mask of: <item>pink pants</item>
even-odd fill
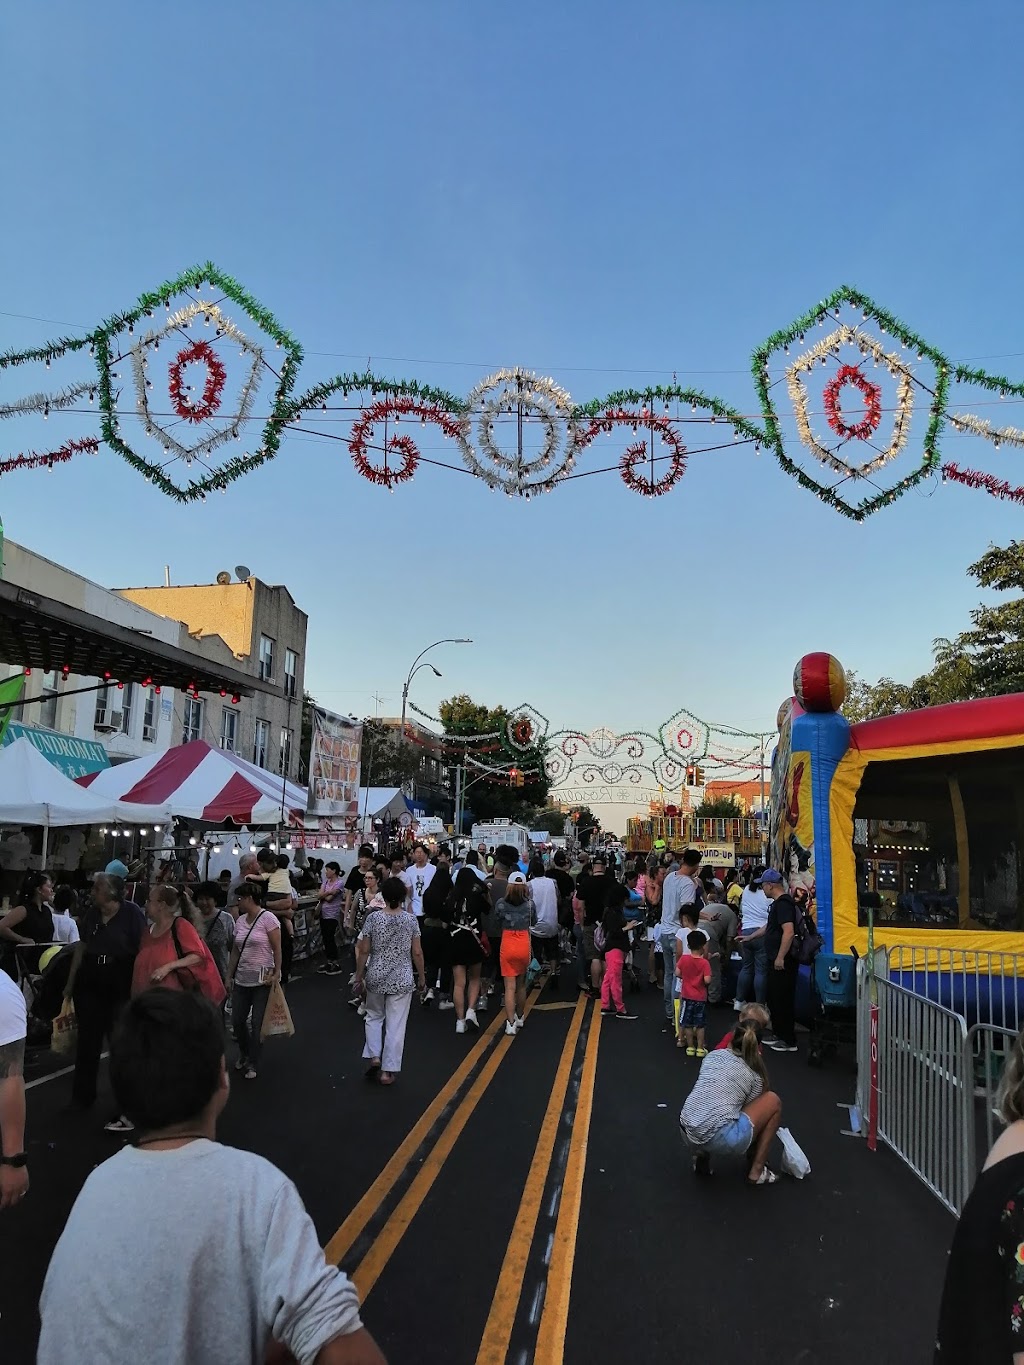
[[[621,1013],[625,1010],[622,987],[622,981],[625,956],[624,951],[612,948],[605,953],[605,971],[602,983],[601,996],[602,1009],[609,1009],[614,1004],[616,1011]]]

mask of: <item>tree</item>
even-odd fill
[[[411,742],[402,744],[397,730],[376,718],[363,721],[361,760],[361,782],[363,786],[390,787],[401,787],[406,783],[415,779],[419,772],[422,755],[421,746]]]
[[[971,628],[950,639],[941,637],[933,641],[933,668],[906,686],[885,677],[872,687],[853,674],[848,675],[848,695],[842,711],[850,722],[930,706],[1024,691],[1024,595],[990,606],[982,604],[970,613]],[[1014,541],[1006,548],[992,547],[978,560],[966,570],[983,588],[1024,594],[1024,542]]]
[[[731,818],[743,818],[745,812],[736,796],[728,795],[714,798],[710,800],[706,799],[697,807],[694,813],[696,817]]]
[[[573,807],[570,813],[570,817],[575,816],[574,827],[576,832],[576,836],[584,849],[589,848],[592,838],[596,841],[596,837],[601,831],[601,822],[587,805]]]
[[[501,774],[487,775],[470,762],[467,771],[467,791],[464,804],[481,821],[504,815],[518,822],[528,822],[546,803],[550,784],[544,772],[544,750],[538,744],[521,751],[509,742],[507,730],[510,714],[504,706],[492,708],[461,694],[440,703],[438,711],[450,749],[459,747],[451,742],[457,738],[490,737],[464,746],[464,755],[479,764],[502,769]],[[521,787],[511,785],[508,774],[513,767],[523,771],[525,781]]]

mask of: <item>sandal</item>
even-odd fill
[[[769,1167],[765,1164],[757,1180],[747,1177],[747,1184],[754,1186],[771,1185],[778,1182],[779,1178],[777,1174]]]
[[[382,1072],[379,1077],[378,1084],[389,1086],[395,1083],[396,1077],[393,1073],[386,1073]]]
[[[377,1081],[381,1071],[381,1061],[372,1061],[364,1073],[366,1081],[373,1082]]]

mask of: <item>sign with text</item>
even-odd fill
[[[732,868],[736,866],[736,847],[734,843],[717,843],[697,842],[691,846],[702,854],[703,863],[712,867]]]
[[[358,816],[358,801],[362,728],[360,724],[317,707],[312,710],[313,724],[310,761],[308,812],[317,817]]]

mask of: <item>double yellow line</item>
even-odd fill
[[[505,1359],[520,1300],[528,1260],[572,1074],[575,1056],[588,1002],[583,995],[576,1003],[478,1354],[477,1365],[500,1365]],[[555,1365],[562,1359],[595,1079],[601,1015],[595,1008],[587,1042],[566,1171],[563,1182],[536,1358]],[[502,1036],[450,1118],[412,1181],[351,1276],[363,1301],[369,1295],[416,1215],[506,1055],[514,1039]],[[494,1036],[505,1024],[501,1010],[421,1116],[325,1248],[327,1260],[337,1265],[358,1241],[396,1183],[494,1041]],[[530,1014],[542,990],[538,986],[528,998],[525,1013]]]

